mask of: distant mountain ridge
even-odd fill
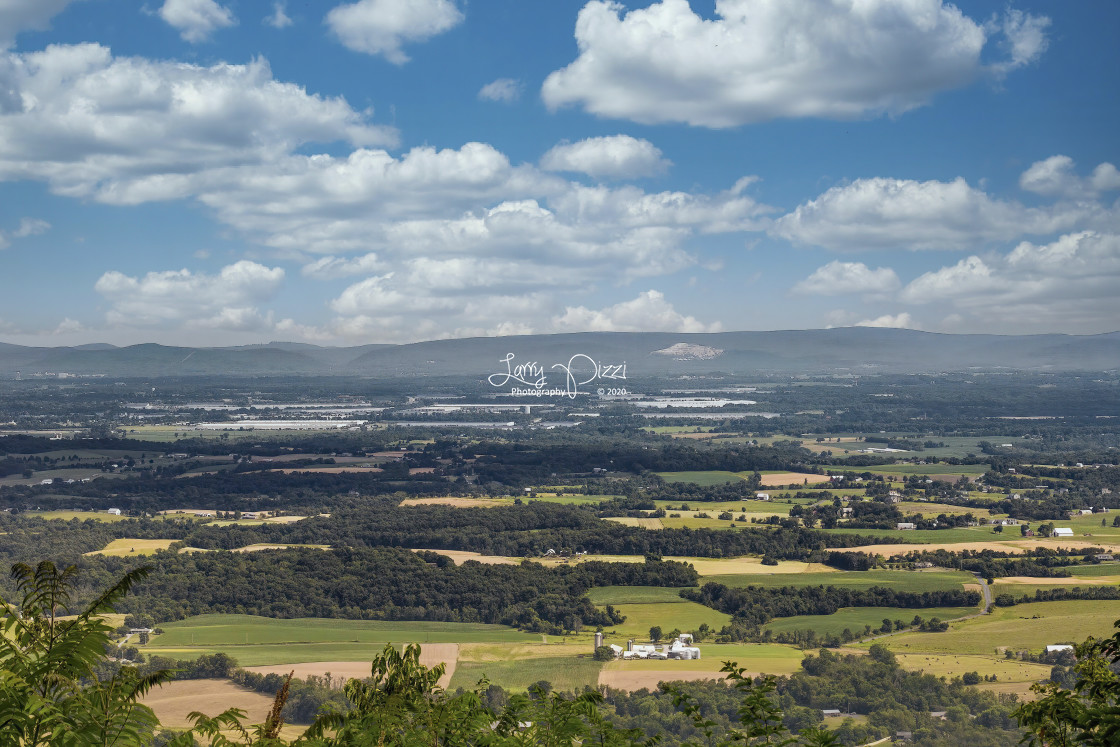
[[[122,347],[96,343],[73,347],[39,348],[0,343],[0,375],[51,373],[137,377],[216,375],[260,376],[283,375],[349,375],[383,377],[424,376],[481,376],[506,370],[505,356],[513,354],[511,365],[535,361],[546,368],[581,354],[603,364],[627,364],[630,376],[716,373],[759,374],[860,373],[907,373],[993,369],[1045,371],[1104,371],[1120,369],[1120,332],[1094,335],[954,335],[895,329],[849,327],[832,329],[710,333],[604,332],[438,340],[417,343],[331,347],[285,342],[229,347],[179,347],[148,343]],[[670,355],[663,351],[693,351],[685,355]]]

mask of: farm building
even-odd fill
[[[118,508],[108,508],[107,513],[111,515],[120,516],[122,511]]]
[[[1073,651],[1074,647],[1069,644],[1059,644],[1055,645],[1046,645],[1046,653],[1052,653],[1064,651]]]
[[[770,501],[770,495],[765,492],[757,492],[756,495],[756,500],[765,501]]]
[[[682,633],[670,643],[660,646],[649,644],[634,644],[633,640],[628,641],[627,650],[621,653],[621,657],[626,660],[635,659],[658,659],[663,660],[672,659],[699,660],[702,656],[699,648],[691,645],[693,641],[692,634]]]
[[[1072,528],[1055,528],[1052,533],[1052,537],[1072,537],[1074,536]]]
[[[916,529],[916,524],[909,522],[898,522],[896,529],[899,530],[912,530]]]
[[[838,717],[842,715],[842,712],[838,709],[822,709],[821,713],[823,717],[827,718],[832,717]]]

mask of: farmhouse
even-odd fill
[[[1074,536],[1072,528],[1054,528],[1052,535],[1054,537],[1072,537]]]
[[[117,516],[121,516],[121,509],[117,508],[110,508],[107,510],[107,514]]]
[[[850,506],[845,506],[840,509],[840,514],[842,518],[847,518],[852,517],[854,512],[854,508]]]
[[[756,500],[765,501],[770,501],[770,495],[765,492],[757,492],[756,495]]]
[[[838,709],[822,709],[821,713],[823,717],[827,718],[832,717],[838,717],[842,715],[842,712]]]
[[[1114,555],[1107,553],[1100,553],[1093,556],[1094,559],[1100,561],[1110,561],[1114,560]]]
[[[899,530],[915,530],[917,526],[913,523],[909,522],[898,522],[896,529]]]

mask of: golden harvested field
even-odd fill
[[[164,726],[175,728],[191,726],[192,722],[187,718],[190,712],[199,711],[212,716],[234,707],[244,710],[250,723],[262,723],[272,706],[273,698],[241,687],[225,679],[201,679],[197,680],[181,680],[168,683],[154,689],[143,698],[142,702],[153,709]]]
[[[999,694],[1013,694],[1018,696],[1021,701],[1033,701],[1038,699],[1039,695],[1031,691],[1032,682],[1005,682],[985,683],[983,682],[976,686],[978,689]]]
[[[520,563],[522,559],[503,556],[483,555],[475,552],[467,551],[441,550],[426,550],[429,552],[435,552],[450,558],[454,561],[456,565],[461,565],[468,560],[474,560],[486,564],[516,564]]]
[[[665,528],[661,519],[657,518],[619,517],[605,517],[607,521],[612,521],[626,526],[630,526],[654,530],[659,530]]]
[[[1029,684],[1046,679],[1050,676],[1052,666],[980,655],[940,655],[920,654],[896,654],[899,664],[906,669],[951,678],[961,676],[968,672],[976,672],[983,676],[995,674],[1000,682],[1008,683],[1015,682]]]
[[[356,472],[364,472],[379,473],[384,471],[379,467],[366,467],[359,465],[345,465],[343,466],[323,466],[292,468],[282,468],[266,470],[269,472],[277,472],[285,474],[312,473],[333,473]]]
[[[599,672],[598,685],[629,692],[645,689],[656,690],[659,682],[664,682],[683,680],[717,680],[722,679],[726,676],[719,672],[710,672],[690,670],[653,669],[625,671],[605,669]]]
[[[179,540],[165,539],[143,539],[121,538],[112,541],[101,550],[87,553],[85,555],[100,555],[120,557],[126,557],[152,554],[158,550],[165,550]]]
[[[1046,538],[1028,538],[1004,541],[952,542],[943,543],[899,544],[887,543],[848,548],[835,548],[839,551],[846,551],[879,554],[889,557],[895,555],[903,555],[917,550],[928,551],[942,549],[952,552],[960,552],[966,550],[981,551],[986,549],[1014,553],[1024,553],[1042,547],[1053,549],[1061,548],[1080,549],[1093,547],[1120,548],[1120,543],[1110,537],[1090,540]]]
[[[442,505],[454,507],[494,507],[510,505],[510,500],[498,498],[471,498],[447,496],[441,497],[407,498],[401,501],[400,506],[425,505]]]
[[[330,549],[330,545],[306,544],[271,544],[259,543],[241,547],[232,550],[232,552],[253,552],[265,550],[300,548],[299,547],[326,550]]]
[[[802,486],[806,484],[811,485],[830,482],[829,477],[826,475],[808,473],[786,472],[781,473],[767,474],[761,474],[761,485],[767,487],[775,487],[791,485],[797,487]]]
[[[1068,586],[1107,585],[1115,585],[1120,582],[1120,577],[1114,576],[1094,577],[1051,578],[1043,577],[1002,577],[995,580],[994,589],[998,594],[998,587],[1002,585],[1018,585],[1025,584],[1038,586],[1043,585]]]
[[[272,673],[286,675],[294,670],[296,678],[303,679],[311,675],[322,677],[329,673],[333,681],[341,678],[343,682],[351,678],[363,679],[371,676],[371,661],[326,661],[251,667],[245,667],[250,671],[265,674]],[[459,654],[459,644],[449,643],[427,643],[421,645],[420,663],[428,667],[445,664],[445,673],[439,681],[440,686],[446,688],[455,670]]]
[[[727,558],[720,559],[681,557],[667,557],[666,560],[673,560],[690,563],[701,576],[744,574],[763,575],[838,572],[836,568],[821,564],[796,561],[779,561],[777,565],[772,566],[762,565],[761,558],[753,557]]]

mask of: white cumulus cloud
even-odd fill
[[[382,267],[375,252],[359,256],[350,258],[341,258],[333,256],[326,256],[303,266],[300,272],[305,276],[323,279],[331,279],[371,273]]]
[[[28,179],[47,182],[55,193],[120,204],[186,197],[194,193],[216,173],[272,162],[306,143],[343,141],[358,145],[394,143],[396,132],[367,123],[368,114],[353,110],[344,99],[309,95],[301,86],[274,80],[268,62],[259,58],[246,65],[217,64],[209,66],[113,57],[109,49],[93,43],[69,46],[53,45],[40,52],[11,55],[1,60],[21,106],[0,109],[0,180]]]
[[[620,3],[592,0],[579,13],[575,29],[579,58],[546,78],[541,95],[550,108],[576,104],[595,114],[647,123],[684,122],[697,126],[724,128],[781,118],[816,117],[842,119],[901,113],[926,104],[936,93],[966,85],[986,69],[980,58],[988,38],[985,28],[942,0],[799,0],[716,0],[714,20],[704,19],[684,0],[667,0],[626,12]],[[997,26],[1010,39],[1010,61],[1001,64],[1004,70],[1036,58],[1045,49],[1045,19],[1019,13]]]
[[[1089,177],[1080,177],[1074,170],[1075,164],[1072,158],[1064,155],[1056,155],[1034,163],[1020,176],[1019,184],[1022,189],[1042,195],[1072,199],[1083,199],[1095,197],[1100,192],[1120,189],[1120,173],[1114,165],[1107,162],[1099,164]]]
[[[1120,296],[1115,290],[1120,284],[1120,234],[1082,231],[1064,235],[1046,245],[1023,242],[1006,254],[967,257],[954,264],[921,275],[906,286],[899,295],[901,301],[916,304],[934,304],[971,322],[1006,331],[1057,331],[1075,329],[1085,333],[1114,331],[1120,318]]]
[[[658,175],[667,170],[670,164],[659,149],[647,140],[635,138],[628,135],[620,134],[613,136],[588,138],[574,143],[562,143],[553,147],[541,158],[541,168],[550,171],[565,171],[585,173],[594,178],[634,178]]]
[[[159,15],[166,23],[179,30],[181,37],[187,42],[198,43],[207,40],[215,30],[236,25],[237,21],[229,9],[212,0],[165,0],[159,11]]]
[[[815,295],[833,295],[850,293],[873,294],[882,294],[896,291],[901,285],[898,277],[893,269],[881,267],[873,270],[863,263],[857,262],[844,262],[835,260],[817,269],[808,277],[796,284],[793,289],[795,292]]]
[[[73,0],[0,0],[0,50],[6,49],[12,43],[19,32],[27,30],[44,30],[48,28],[50,20],[68,6]]]
[[[873,319],[867,319],[857,322],[854,326],[866,327],[891,328],[918,329],[909,313],[904,312],[894,315],[883,315]]]
[[[1077,205],[1043,208],[1028,208],[1017,202],[996,199],[959,178],[949,182],[876,178],[858,179],[850,184],[834,187],[774,222],[772,233],[792,241],[843,251],[897,248],[917,250],[967,248],[994,241],[1008,240],[1024,235],[1039,235],[1067,229],[1099,212],[1099,206]]]
[[[373,55],[382,55],[391,63],[399,65],[408,61],[408,57],[401,48],[403,43],[424,40],[447,31],[462,22],[463,15],[451,0],[360,0],[354,3],[337,6],[327,14],[326,23],[342,44],[352,50]]]
[[[499,78],[483,86],[478,93],[478,98],[484,100],[509,103],[519,99],[521,92],[521,83],[517,80],[509,78]]]
[[[218,274],[193,273],[188,270],[150,272],[141,277],[133,277],[115,270],[104,273],[95,284],[95,290],[112,305],[105,317],[111,325],[128,326],[173,325],[186,322],[190,325],[236,330],[265,326],[268,317],[257,308],[259,304],[273,298],[285,275],[283,268],[271,268],[245,259],[222,268]]]
[[[0,230],[0,249],[4,249],[11,245],[11,240],[14,239],[24,238],[43,234],[52,227],[49,223],[40,219],[26,217],[22,218],[17,228],[9,233]]]
[[[719,322],[706,324],[693,317],[680,314],[666,299],[662,292],[650,290],[639,294],[636,298],[597,310],[589,309],[582,306],[566,308],[563,314],[553,319],[553,327],[559,331],[621,331],[632,332],[647,331],[696,332],[717,332],[723,328]]]
[[[282,2],[273,2],[273,13],[265,17],[263,23],[277,29],[282,29],[291,26],[293,22],[286,12],[286,5]]]

